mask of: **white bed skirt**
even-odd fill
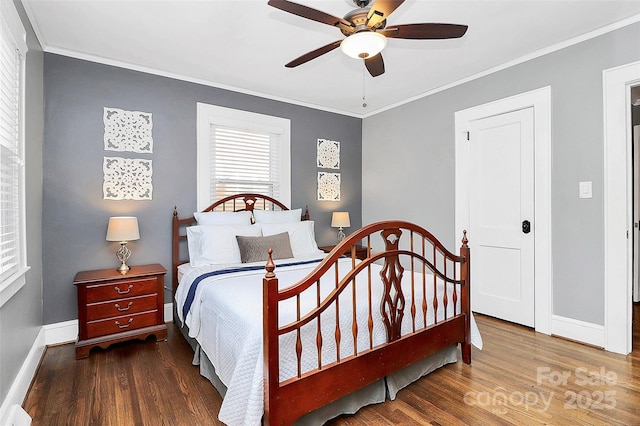
[[[399,391],[420,378],[447,364],[457,362],[458,353],[457,345],[453,345],[421,360],[340,399],[324,406],[300,418],[295,424],[301,426],[323,424],[329,420],[343,414],[353,414],[363,407],[369,405],[383,402],[387,399],[394,400]],[[195,342],[193,365],[199,365],[201,375],[208,379],[224,399],[226,388],[217,375],[214,367],[198,344]]]

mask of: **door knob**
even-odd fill
[[[531,229],[531,224],[529,220],[524,220],[522,223],[522,232],[526,234],[530,233]]]

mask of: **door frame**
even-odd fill
[[[462,235],[462,231],[469,228],[469,173],[468,122],[526,108],[534,107],[534,186],[534,201],[535,209],[533,221],[535,239],[534,292],[535,330],[545,334],[551,334],[552,316],[552,258],[551,235],[551,87],[545,87],[463,110],[455,113],[455,235]],[[469,235],[470,244],[473,248],[473,236]]]
[[[633,151],[633,172],[632,176],[633,182],[632,188],[633,192],[633,223],[633,235],[631,252],[633,253],[633,289],[631,292],[631,303],[640,302],[640,270],[637,269],[640,267],[640,254],[637,247],[640,240],[640,229],[635,226],[640,223],[640,185],[638,184],[640,181],[640,124],[636,124],[631,131],[631,136]]]
[[[640,185],[637,184],[640,182],[640,125],[632,126],[631,138],[632,142],[632,154],[633,158],[632,165],[633,169],[632,178],[632,186],[633,196],[632,200],[633,206],[632,233],[632,253],[633,257],[632,278],[633,282],[632,289],[632,303],[640,302],[640,269],[640,253],[638,249],[638,244],[640,241],[640,230],[636,224],[640,224]]]
[[[627,355],[632,349],[632,298],[633,238],[628,238],[633,228],[633,198],[631,180],[633,176],[633,169],[631,153],[631,112],[630,87],[640,83],[640,61],[602,71],[603,72],[604,130],[604,269],[604,287],[605,309],[604,328],[605,350]],[[626,167],[619,166],[624,163]]]

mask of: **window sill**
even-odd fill
[[[30,267],[27,266],[19,271],[4,282],[0,286],[0,308],[7,302],[25,285],[26,281],[25,276]]]

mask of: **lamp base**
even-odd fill
[[[340,243],[345,237],[346,236],[344,232],[343,231],[343,227],[339,227],[339,229],[337,235],[338,243]]]
[[[119,249],[116,253],[116,257],[121,263],[120,267],[116,269],[122,273],[125,273],[131,269],[126,263],[129,258],[131,254],[131,250],[126,246],[127,242],[120,242],[121,245]]]

